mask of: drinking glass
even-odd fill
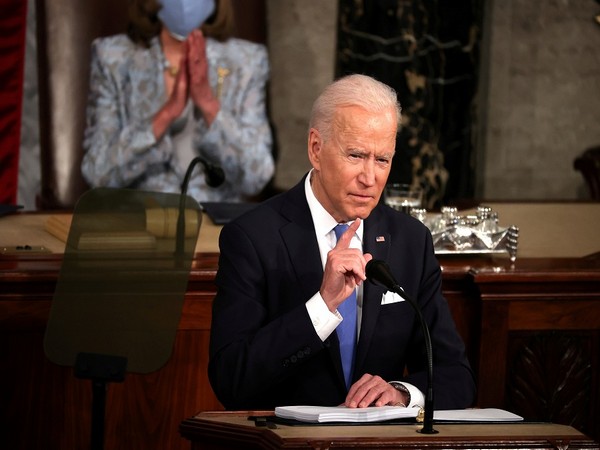
[[[384,202],[389,206],[396,210],[404,212],[408,214],[410,213],[411,208],[420,208],[422,200],[422,188],[408,184],[396,183],[391,183],[386,185],[384,192]]]

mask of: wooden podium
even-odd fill
[[[421,425],[415,424],[387,425],[374,424],[364,425],[283,425],[268,421],[257,422],[248,418],[252,416],[266,416],[273,412],[246,412],[204,412],[182,422],[180,429],[180,434],[191,442],[191,450],[252,449],[362,449],[475,449],[599,449],[599,444],[569,426],[546,423],[435,424],[438,434],[426,435],[416,432]]]

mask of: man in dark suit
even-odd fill
[[[447,304],[441,293],[441,271],[434,254],[430,232],[422,223],[379,202],[390,171],[400,115],[396,94],[391,88],[365,75],[350,75],[329,85],[315,102],[311,115],[307,152],[313,169],[290,191],[268,200],[223,228],[220,237],[220,261],[216,280],[218,289],[213,306],[209,369],[210,382],[218,398],[227,409],[259,409],[298,404],[361,407],[376,405],[422,406],[427,382],[427,360],[423,335],[414,309],[395,294],[366,281],[365,264],[373,258],[386,261],[405,292],[417,302],[430,329],[433,348],[435,409],[466,408],[474,402],[475,384],[462,341],[457,332]],[[348,229],[337,237],[338,223]]]

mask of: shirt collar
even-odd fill
[[[314,194],[310,181],[314,169],[311,169],[305,180],[305,193],[317,236],[326,236],[331,232],[338,223],[320,203]],[[362,244],[363,237],[364,220],[362,220],[356,233],[357,237]],[[349,225],[352,222],[348,222]]]

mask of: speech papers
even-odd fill
[[[337,422],[372,422],[403,418],[416,418],[420,408],[408,408],[389,406],[358,408],[349,408],[342,406],[336,406],[330,407],[298,405],[300,406],[287,406],[275,408],[275,415],[278,417],[306,422],[316,423]]]
[[[319,406],[297,405],[299,406],[284,406],[275,408],[275,413],[277,417],[311,423],[347,422],[351,423],[370,422],[377,422],[398,419],[413,419],[418,416],[420,408],[409,408],[390,406],[359,408],[349,408],[342,406],[325,407]],[[523,421],[522,417],[504,410],[492,408],[484,408],[482,409],[442,410],[434,412],[434,421],[459,422],[498,422],[506,422]]]

